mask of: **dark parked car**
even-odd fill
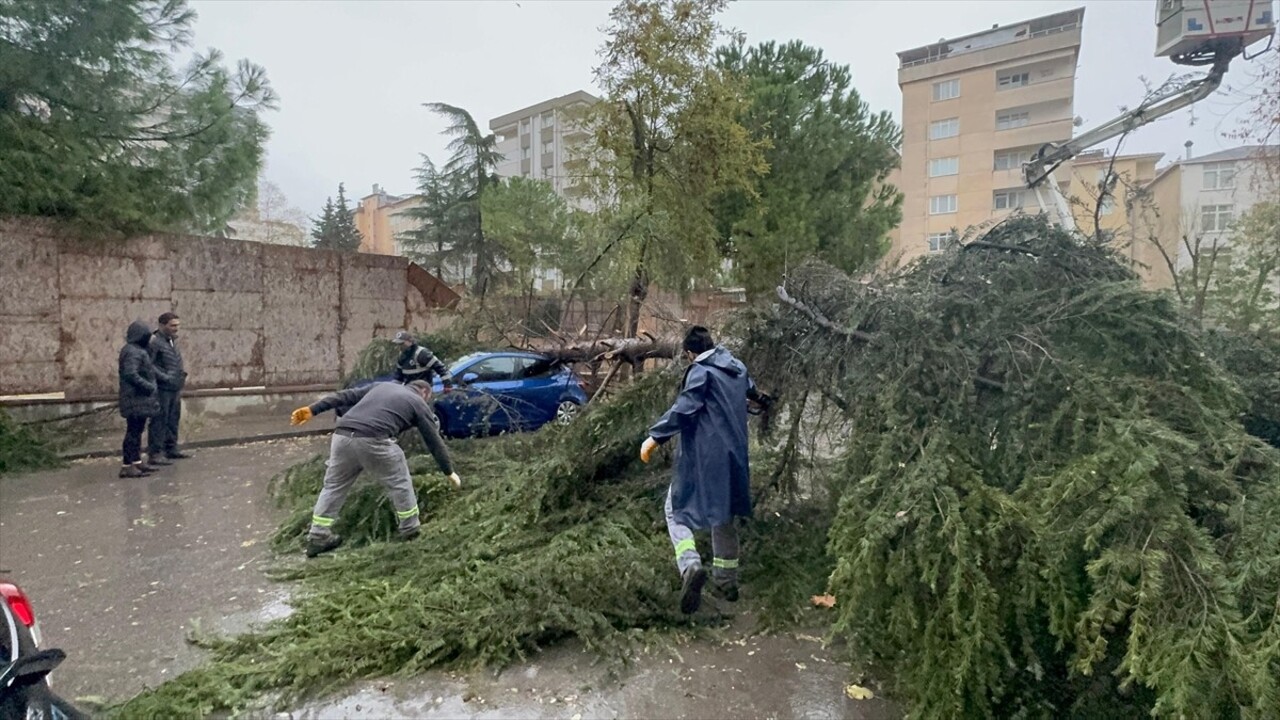
[[[446,393],[438,379],[434,380],[435,408],[440,421],[442,434],[454,438],[510,432],[533,431],[552,421],[566,425],[588,401],[580,380],[570,367],[548,356],[522,351],[477,352],[457,360],[449,367],[455,387]],[[351,383],[354,388],[374,382],[392,382],[394,377],[387,375]]]
[[[0,718],[67,720],[77,720],[88,717],[50,690],[48,676],[66,657],[61,649],[40,649],[41,636],[32,606],[25,594],[15,583],[0,581]]]

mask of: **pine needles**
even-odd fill
[[[4,410],[0,409],[0,476],[8,474],[58,467],[62,463],[57,454],[45,437],[33,430],[30,426],[17,422]]]
[[[121,717],[186,717],[249,707],[271,692],[282,705],[305,693],[322,692],[358,678],[419,672],[434,667],[468,667],[511,662],[556,639],[573,636],[609,657],[622,661],[643,629],[688,623],[675,613],[676,580],[670,548],[660,518],[666,470],[639,468],[634,458],[645,428],[673,397],[675,375],[654,372],[613,403],[594,407],[572,425],[533,435],[454,444],[466,486],[460,493],[445,486],[434,467],[415,459],[415,480],[424,514],[423,537],[411,543],[375,543],[312,561],[300,561],[297,549],[324,467],[318,458],[296,467],[272,483],[276,499],[295,511],[276,536],[276,546],[294,551],[275,572],[279,578],[300,581],[291,616],[237,638],[201,638],[213,655],[206,664],[132,700],[116,710]],[[336,526],[357,546],[390,536],[393,523],[376,484],[364,484],[353,494]]]
[[[838,597],[836,631],[869,660],[890,670],[898,692],[917,717],[1160,715],[1195,717],[1272,717],[1280,714],[1280,528],[1280,455],[1246,433],[1240,419],[1245,403],[1233,379],[1207,358],[1202,341],[1167,296],[1145,292],[1107,248],[1079,242],[1037,219],[1017,218],[992,229],[982,240],[927,259],[866,287],[820,266],[795,273],[788,291],[795,301],[760,312],[745,331],[746,360],[760,382],[788,386],[788,396],[825,392],[846,409],[848,431],[832,481],[839,500],[826,547],[836,562],[829,588]]]

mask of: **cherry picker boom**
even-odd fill
[[[1158,91],[1137,107],[1067,142],[1045,144],[1023,166],[1024,183],[1035,192],[1040,208],[1057,224],[1069,230],[1075,230],[1074,216],[1054,174],[1056,169],[1082,152],[1205,99],[1218,89],[1232,60],[1244,54],[1247,46],[1261,39],[1273,39],[1274,23],[1270,0],[1157,0],[1157,56],[1167,56],[1178,65],[1211,66],[1207,74],[1195,80]]]

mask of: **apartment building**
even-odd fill
[[[398,196],[387,193],[380,185],[374,183],[371,194],[360,199],[354,211],[355,224],[362,237],[360,252],[390,255],[402,255],[399,237],[401,233],[416,229],[416,222],[402,215],[403,211],[416,207],[421,203],[415,195]]]
[[[497,168],[497,174],[503,178],[520,177],[541,179],[550,182],[558,194],[575,204],[581,204],[581,200],[574,196],[570,174],[566,169],[566,162],[570,162],[573,144],[586,138],[586,133],[579,119],[582,113],[600,99],[584,91],[577,91],[566,95],[550,99],[497,117],[490,121],[489,128],[496,135],[498,142],[497,148],[504,158]]]
[[[1243,146],[1199,157],[1184,159],[1162,169],[1147,186],[1144,201],[1134,209],[1135,265],[1149,287],[1170,287],[1173,280],[1169,261],[1179,273],[1190,267],[1196,248],[1203,255],[1216,245],[1220,253],[1229,252],[1234,222],[1259,202],[1276,202],[1280,194],[1277,184],[1277,171],[1280,167],[1280,146]]]
[[[1139,209],[1131,201],[1145,189],[1157,176],[1157,165],[1164,158],[1163,153],[1112,155],[1104,149],[1079,154],[1074,158],[1068,172],[1069,184],[1066,194],[1077,227],[1082,234],[1093,237],[1100,230],[1111,235],[1119,248],[1129,251],[1133,236],[1132,232]],[[1115,184],[1105,196],[1101,188],[1105,179],[1114,172]],[[1027,210],[1033,213],[1036,209],[1034,197]]]
[[[1074,81],[1081,44],[1084,9],[1078,8],[900,52],[898,79],[902,94],[903,151],[898,185],[904,196],[902,221],[888,258],[903,262],[940,248],[951,233],[998,218],[1020,208],[1037,206],[1035,196],[1022,185],[1021,165],[1044,143],[1069,141],[1074,127]],[[1064,191],[1070,183],[1060,174]]]

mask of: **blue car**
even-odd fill
[[[548,356],[522,351],[472,353],[458,360],[448,368],[454,380],[454,388],[446,394],[439,379],[434,380],[434,404],[443,435],[456,438],[535,430],[550,422],[568,424],[588,400],[578,376],[567,366]],[[357,382],[352,387],[375,382],[393,382],[393,376],[388,375]]]

